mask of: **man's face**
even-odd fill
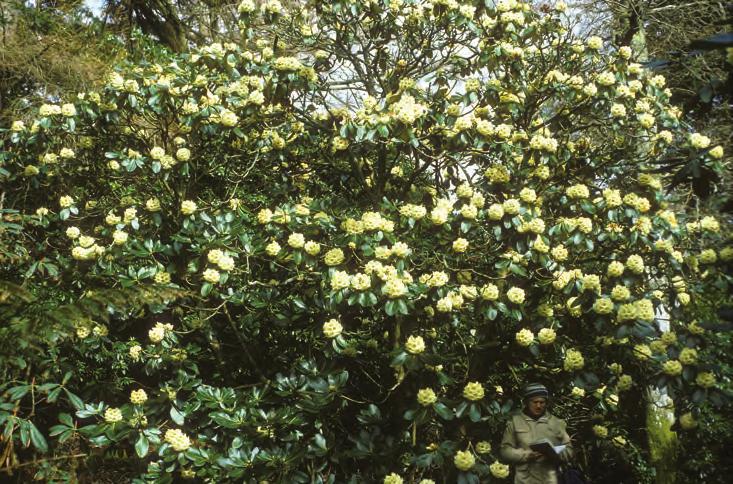
[[[529,399],[527,403],[527,408],[530,415],[534,417],[538,417],[542,415],[545,411],[547,403],[547,399],[545,397],[537,396]]]

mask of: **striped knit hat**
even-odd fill
[[[547,388],[543,385],[539,383],[530,383],[524,387],[523,392],[523,397],[525,400],[533,397],[540,396],[545,398],[549,398],[549,392]]]

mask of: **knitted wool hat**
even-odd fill
[[[524,387],[523,392],[523,397],[525,400],[534,397],[540,396],[545,398],[549,398],[549,392],[547,388],[543,385],[539,383],[530,383]]]

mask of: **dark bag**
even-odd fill
[[[579,469],[570,466],[564,465],[559,468],[558,474],[558,484],[587,484],[583,474]]]

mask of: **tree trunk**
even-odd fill
[[[187,50],[187,44],[185,34],[179,18],[178,13],[174,5],[169,0],[131,0],[130,6],[134,12],[136,21],[144,32],[155,36],[159,38],[161,42],[175,52],[182,52]]]
[[[656,471],[655,483],[660,484],[676,484],[677,435],[670,428],[674,420],[674,407],[671,399],[666,395],[659,394],[657,391],[649,390],[649,399],[647,415],[647,431],[652,464]]]

